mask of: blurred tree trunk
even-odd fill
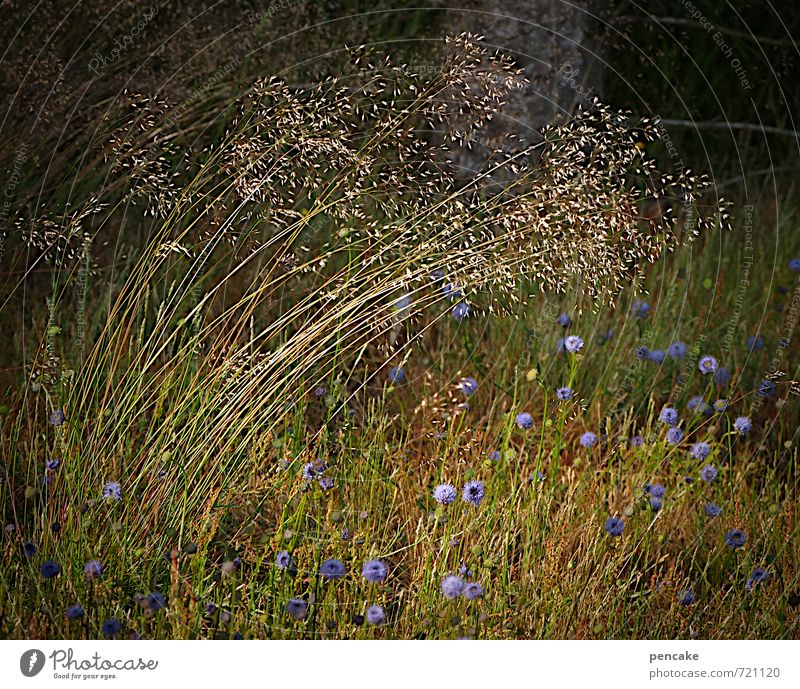
[[[483,129],[479,138],[480,142],[497,143],[508,134],[531,144],[537,140],[536,130],[549,123],[563,118],[598,95],[601,68],[600,47],[597,38],[601,24],[595,17],[607,14],[608,0],[573,0],[568,4],[558,0],[462,0],[456,5],[450,0],[446,0],[448,8],[448,27],[451,33],[467,32],[484,36],[487,46],[509,55],[522,67],[530,83],[528,88],[511,93],[501,115]],[[488,157],[490,147],[478,145],[471,151],[462,151],[457,155],[456,164],[472,170],[480,168]]]

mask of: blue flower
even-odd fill
[[[453,599],[456,598],[462,594],[464,590],[465,584],[462,578],[456,575],[449,575],[442,580],[441,589],[445,597],[449,599]]]
[[[80,619],[84,616],[85,612],[82,606],[76,604],[67,608],[66,613],[66,619],[72,621]]]
[[[764,348],[764,342],[762,336],[755,336],[751,335],[747,337],[746,343],[747,347],[750,352],[759,351]]]
[[[475,582],[471,582],[466,584],[463,593],[464,597],[468,600],[474,600],[482,597],[484,592],[482,587],[479,583]]]
[[[60,465],[60,461],[59,460],[54,458],[46,462],[46,469],[49,470],[53,471],[57,469]]]
[[[152,592],[147,595],[145,599],[146,607],[154,611],[160,610],[166,607],[166,602],[163,596],[160,592]]]
[[[303,478],[308,481],[312,481],[320,472],[321,474],[321,469],[319,469],[312,463],[306,463],[303,468]]]
[[[749,433],[752,429],[752,421],[747,417],[743,416],[739,416],[734,421],[733,425],[740,435],[745,435]]]
[[[631,311],[635,318],[639,319],[643,319],[647,318],[650,310],[650,305],[647,301],[641,300],[637,300],[632,303]]]
[[[23,543],[23,552],[26,558],[30,558],[34,556],[37,551],[36,546],[32,543],[28,541]]]
[[[556,396],[559,400],[563,401],[567,401],[572,398],[573,393],[572,389],[568,387],[562,387],[557,389]]]
[[[726,386],[730,379],[730,370],[726,367],[721,367],[714,373],[714,380],[717,385],[722,386]]]
[[[647,347],[642,345],[637,347],[635,351],[635,357],[640,360],[647,358],[649,351]]]
[[[314,389],[314,395],[319,398],[323,397],[327,394],[327,390],[325,386],[320,386]]]
[[[485,489],[483,483],[478,480],[472,480],[465,484],[462,491],[462,499],[467,502],[478,507],[485,497]]]
[[[735,528],[726,532],[724,539],[725,544],[731,548],[736,549],[742,547],[746,541],[746,534],[739,529]]]
[[[596,444],[597,440],[597,435],[591,431],[587,431],[581,435],[579,441],[580,445],[586,448],[592,447]]]
[[[679,417],[676,409],[670,406],[664,406],[661,411],[659,415],[659,419],[664,423],[670,426],[675,426],[678,422]]]
[[[700,477],[704,482],[709,483],[715,479],[718,474],[718,470],[714,466],[709,464],[703,467],[700,471]]]
[[[391,367],[388,375],[390,382],[395,384],[399,384],[405,381],[406,377],[405,370],[401,367]]]
[[[317,480],[321,488],[326,491],[331,489],[334,485],[334,478],[325,476],[320,476]]]
[[[623,520],[615,517],[608,517],[605,522],[604,528],[607,533],[612,536],[617,537],[621,535],[624,529],[625,524]]]
[[[447,283],[442,288],[442,293],[452,301],[461,298],[463,294],[460,288],[452,283]]]
[[[666,438],[667,442],[673,445],[678,445],[683,438],[684,432],[680,427],[675,426],[668,429],[666,434]]]
[[[661,364],[664,360],[666,356],[664,350],[655,349],[657,350],[650,350],[647,355],[647,358],[654,363]]]
[[[679,603],[684,606],[688,606],[695,602],[695,598],[693,593],[689,588],[682,593],[680,600],[679,598]]]
[[[722,511],[721,507],[712,502],[705,503],[704,510],[705,514],[710,518],[715,518],[719,516]]]
[[[658,498],[662,498],[666,495],[666,490],[663,484],[656,483],[651,485],[647,486],[647,493],[651,496]]]
[[[459,302],[453,309],[452,313],[453,317],[456,321],[461,322],[465,318],[469,316],[470,310],[470,305],[466,302]]]
[[[572,322],[570,316],[566,312],[562,312],[556,319],[557,323],[566,329]]]
[[[496,450],[490,451],[488,456],[491,461],[495,462],[500,461],[501,457],[501,453]]]
[[[103,564],[98,560],[93,559],[86,562],[84,569],[86,580],[93,580],[98,579],[102,576],[104,568]]]
[[[650,497],[649,501],[652,511],[656,512],[660,511],[663,505],[661,498],[655,497]]]
[[[567,351],[574,354],[580,351],[584,345],[583,340],[579,336],[571,335],[566,337],[564,341],[564,346]]]
[[[113,638],[119,633],[121,629],[121,625],[114,617],[105,621],[102,626],[102,633],[108,638]]]
[[[713,408],[716,413],[721,413],[727,410],[728,406],[728,401],[725,399],[717,399],[713,404]]]
[[[800,272],[800,258],[794,258],[790,260],[789,259],[788,265],[791,270],[795,272]]]
[[[684,342],[680,341],[676,341],[669,346],[668,350],[668,354],[671,358],[676,360],[685,357],[688,351],[688,347]]]
[[[115,501],[119,501],[121,498],[121,485],[117,482],[111,481],[106,484],[103,489],[102,494],[103,499],[112,499]]]
[[[50,416],[50,423],[54,426],[58,426],[62,425],[65,419],[65,413],[59,409],[52,412]]]
[[[714,373],[718,368],[718,362],[714,357],[709,355],[705,355],[699,360],[698,367],[699,371],[704,374]]]
[[[287,613],[296,620],[300,620],[304,618],[308,609],[308,604],[305,600],[298,598],[292,598],[287,602],[286,609]]]
[[[346,570],[345,566],[341,560],[335,559],[328,559],[321,564],[319,572],[325,579],[330,580],[340,579],[340,578],[344,577]]]
[[[478,388],[478,384],[475,378],[471,377],[466,377],[461,379],[459,386],[460,390],[466,395],[469,396],[473,394]]]
[[[46,579],[53,578],[57,576],[61,573],[61,567],[57,562],[50,560],[46,560],[40,567],[40,572],[42,577]]]
[[[446,483],[438,485],[434,490],[433,495],[434,499],[441,504],[447,505],[455,501],[457,494],[455,487]]]
[[[402,310],[406,308],[410,305],[412,300],[410,295],[406,294],[397,299],[394,303],[394,307],[398,310]]]
[[[697,413],[705,413],[709,411],[709,407],[702,397],[698,395],[699,396],[694,396],[688,401],[687,406],[688,409]]]
[[[774,382],[770,380],[762,380],[758,387],[757,394],[761,397],[765,398],[774,396],[776,391],[776,386]]]
[[[380,583],[385,579],[388,573],[388,570],[385,564],[380,560],[376,559],[366,562],[363,567],[362,573],[368,582],[373,583]]]
[[[290,566],[292,562],[292,558],[288,551],[284,550],[278,552],[276,556],[275,563],[276,567],[282,570],[286,570]]]
[[[756,567],[753,571],[751,575],[746,584],[746,590],[751,590],[757,585],[767,580],[768,576],[768,572],[765,568],[761,567]]]
[[[630,446],[635,447],[639,447],[644,444],[644,440],[643,436],[639,435],[635,435],[630,438],[629,442]]]
[[[518,426],[523,429],[528,429],[532,428],[533,424],[533,419],[530,413],[522,412],[517,415],[515,419]]]
[[[380,625],[384,623],[386,619],[385,611],[380,605],[371,605],[366,612],[366,621],[371,625]]]
[[[690,451],[692,456],[696,459],[700,459],[701,460],[707,458],[711,452],[711,449],[708,443],[701,441],[693,444]]]

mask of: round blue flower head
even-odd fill
[[[320,476],[318,479],[318,483],[323,490],[330,490],[334,485],[334,480],[332,477]]]
[[[789,260],[788,265],[791,270],[795,272],[800,272],[800,258],[794,258]]]
[[[463,500],[477,507],[482,502],[485,497],[485,489],[483,483],[478,480],[472,480],[465,484],[462,491],[462,496]]]
[[[315,388],[314,393],[315,396],[319,398],[325,397],[327,393],[326,387],[322,386],[318,386],[320,387]]]
[[[768,576],[768,572],[765,568],[761,567],[756,567],[753,571],[751,575],[746,584],[746,590],[752,590],[756,586],[761,583],[767,580]]]
[[[157,592],[152,592],[146,596],[144,600],[146,608],[156,611],[166,608],[166,602],[162,594],[156,591]]]
[[[106,484],[103,489],[102,494],[103,499],[111,499],[117,501],[121,499],[121,485],[117,482],[111,481]]]
[[[705,413],[710,410],[707,404],[703,399],[702,396],[693,396],[687,403],[687,407],[688,409],[697,413]]]
[[[340,579],[340,578],[344,577],[346,570],[345,565],[339,559],[328,559],[321,564],[319,572],[325,579],[330,580]]]
[[[397,299],[394,303],[394,307],[398,310],[402,310],[408,307],[411,303],[411,296],[406,294]]]
[[[647,358],[649,351],[646,346],[638,346],[635,351],[635,357],[640,360]]]
[[[740,435],[745,435],[749,433],[752,429],[752,422],[749,418],[744,416],[741,416],[736,418],[733,424],[734,427]]]
[[[468,600],[474,600],[482,597],[484,592],[482,587],[479,583],[475,582],[471,582],[466,584],[463,593],[464,597]]]
[[[51,560],[46,560],[40,567],[40,572],[42,577],[46,579],[53,578],[59,575],[61,571],[61,568],[59,564]]]
[[[702,460],[708,457],[711,453],[711,449],[708,443],[702,441],[693,444],[691,448],[691,455],[696,459]]]
[[[718,470],[712,465],[705,465],[700,471],[700,476],[703,481],[707,483],[711,482],[715,479],[718,474]]]
[[[579,336],[571,335],[566,337],[564,341],[564,346],[567,351],[574,354],[580,351],[584,345],[583,340]]]
[[[650,502],[650,506],[653,512],[657,512],[660,511],[663,505],[661,498],[655,497],[650,497],[649,502]]]
[[[569,327],[572,322],[570,316],[566,312],[562,312],[557,318],[556,320],[558,324],[565,328]]]
[[[386,619],[385,611],[380,605],[371,605],[367,610],[365,615],[367,623],[371,625],[380,625],[384,623]]]
[[[104,567],[100,561],[92,559],[87,562],[84,568],[85,576],[87,580],[93,580],[98,579],[102,576]]]
[[[717,370],[718,366],[718,362],[714,357],[709,355],[705,355],[699,360],[698,367],[699,371],[704,374],[708,374],[713,373]]]
[[[390,382],[395,384],[399,384],[405,381],[406,377],[405,370],[401,367],[391,367],[388,375]]]
[[[60,461],[59,460],[54,458],[46,462],[46,469],[53,471],[57,469],[60,465]]]
[[[724,539],[726,545],[733,549],[737,549],[743,546],[746,541],[746,534],[739,529],[734,528],[726,532]]]
[[[362,570],[362,574],[369,583],[381,583],[387,576],[388,570],[385,564],[381,560],[375,559],[365,563]]]
[[[774,396],[776,391],[776,385],[773,381],[769,380],[762,380],[758,387],[757,394],[761,397],[765,398]]]
[[[84,616],[85,612],[82,606],[77,604],[71,606],[67,608],[66,613],[66,619],[72,621],[80,619]]]
[[[629,443],[631,447],[639,447],[644,444],[644,440],[643,436],[639,435],[635,435],[630,438]]]
[[[720,413],[725,412],[728,407],[728,401],[725,399],[717,399],[713,404],[713,408],[715,412]]]
[[[453,283],[446,283],[442,288],[442,293],[452,301],[461,298],[463,295],[461,289]]]
[[[461,322],[465,318],[469,316],[470,310],[470,305],[466,302],[459,302],[453,309],[452,313],[453,317],[456,321]]]
[[[113,638],[119,633],[121,629],[121,625],[114,617],[105,621],[102,626],[102,632],[105,637],[109,638]]]
[[[556,396],[559,400],[563,401],[567,401],[572,398],[573,393],[572,389],[568,387],[562,387],[557,389]]]
[[[276,556],[275,563],[276,567],[282,570],[286,570],[291,564],[292,560],[291,556],[287,551],[283,550],[278,552]]]
[[[515,419],[518,426],[523,429],[528,429],[532,428],[533,424],[533,419],[530,413],[522,412],[517,415]]]
[[[666,494],[666,490],[663,484],[656,483],[648,486],[647,489],[647,493],[651,496],[659,498],[663,498]]]
[[[34,556],[37,551],[36,546],[32,543],[28,541],[23,543],[23,553],[26,558],[30,558]]]
[[[670,406],[664,406],[661,411],[659,415],[659,419],[664,423],[670,426],[675,426],[678,422],[679,417],[676,409]]]
[[[468,396],[472,395],[478,388],[478,384],[475,378],[471,377],[466,377],[461,379],[459,383],[459,388],[461,392]]]
[[[730,372],[729,368],[725,367],[721,367],[714,373],[714,380],[717,385],[722,386],[726,386],[730,379]]]
[[[678,445],[683,438],[684,432],[680,427],[675,426],[668,429],[666,433],[666,438],[667,442],[673,445]]]
[[[459,576],[455,575],[449,575],[442,580],[441,587],[442,591],[445,597],[449,599],[455,599],[463,593],[465,586],[463,579]]]
[[[501,454],[498,450],[494,450],[490,452],[488,456],[491,461],[496,462],[501,460]]]
[[[750,352],[759,351],[764,348],[764,342],[762,336],[755,336],[751,335],[747,337],[746,343],[747,347]]]
[[[688,349],[687,345],[683,342],[679,341],[676,341],[669,346],[667,352],[670,357],[671,358],[676,360],[681,359],[687,355]]]
[[[610,535],[614,537],[618,537],[622,534],[625,525],[623,520],[615,517],[608,517],[605,522],[604,527],[605,531]]]
[[[596,444],[597,440],[597,435],[591,431],[587,431],[581,435],[579,441],[580,445],[586,448],[592,447]]]
[[[666,356],[665,351],[657,349],[655,350],[651,350],[648,352],[647,357],[650,361],[654,363],[661,364],[665,360]]]
[[[457,496],[457,492],[454,486],[445,483],[439,485],[434,489],[433,494],[434,499],[441,504],[445,505],[453,503]]]
[[[312,481],[321,471],[312,463],[305,463],[303,470],[303,478],[308,481]]]
[[[50,421],[51,425],[55,426],[59,426],[63,424],[65,417],[63,410],[58,409],[51,413],[50,417]]]
[[[631,311],[635,318],[639,319],[643,319],[647,318],[650,310],[650,305],[647,301],[641,300],[637,300],[632,303]]]
[[[695,602],[695,598],[693,593],[690,589],[686,589],[682,594],[679,600],[679,603],[684,606],[688,606]]]
[[[287,613],[296,620],[300,620],[304,618],[308,609],[308,604],[305,600],[298,598],[292,598],[287,602],[286,609]]]
[[[705,503],[704,510],[705,514],[710,518],[715,518],[719,516],[722,511],[721,507],[712,502]]]

